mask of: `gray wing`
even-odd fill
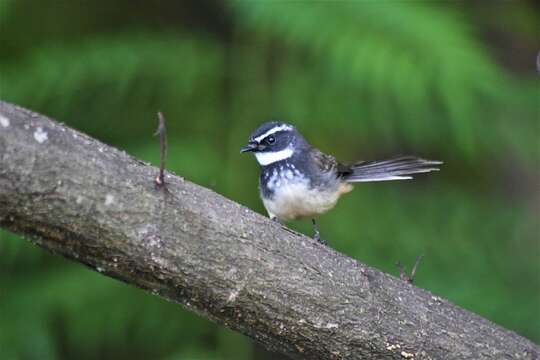
[[[344,165],[340,163],[331,155],[325,154],[320,151],[316,149],[312,149],[311,154],[312,154],[313,162],[316,167],[319,171],[327,176],[332,176],[336,178],[342,177],[348,175],[352,173],[350,166]]]

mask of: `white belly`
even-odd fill
[[[263,199],[263,204],[271,217],[276,217],[281,220],[290,220],[307,217],[313,217],[321,214],[333,208],[341,195],[352,190],[352,185],[348,184],[336,184],[336,188],[321,192],[320,190],[310,189],[307,182],[293,182],[285,181],[274,189],[274,196],[270,199]]]

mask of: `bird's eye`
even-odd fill
[[[270,145],[271,144],[275,143],[275,137],[272,135],[271,135],[267,137],[267,141]]]

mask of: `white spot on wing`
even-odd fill
[[[10,120],[8,118],[1,115],[0,116],[0,126],[4,127],[5,128],[9,127],[10,123]]]
[[[37,127],[36,130],[33,135],[35,140],[39,143],[43,143],[48,140],[48,135],[46,131],[44,131],[42,127]]]

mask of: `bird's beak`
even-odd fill
[[[240,152],[243,153],[248,152],[252,152],[258,150],[259,146],[257,142],[255,142],[251,141],[245,146],[240,149]]]

